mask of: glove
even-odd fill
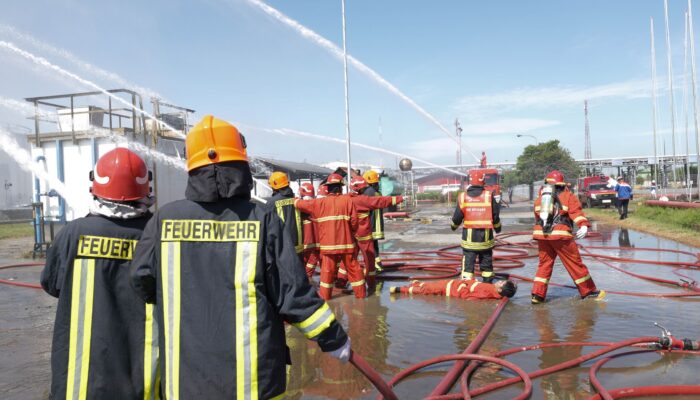
[[[588,227],[584,225],[579,228],[576,234],[576,238],[578,239],[582,239],[583,238],[587,235],[588,229]]]
[[[451,225],[451,230],[454,231],[460,226],[453,223]]]
[[[493,229],[496,231],[494,232],[498,234],[501,233],[502,228],[500,227],[498,227]]]
[[[349,361],[351,353],[351,341],[349,337],[348,338],[344,345],[337,349],[327,353],[331,356],[341,361],[341,363],[346,363]]]

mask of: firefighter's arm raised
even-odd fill
[[[160,235],[160,219],[157,212],[148,222],[134,251],[134,255],[130,267],[130,282],[132,287],[140,298],[148,303],[156,303],[156,273],[159,262],[157,248]]]
[[[72,232],[72,227],[70,224],[60,231],[47,251],[45,265],[40,278],[41,285],[45,292],[54,297],[59,297],[69,264],[72,262],[73,254],[71,243],[76,241]]]
[[[268,299],[281,317],[301,331],[307,338],[317,342],[323,352],[333,352],[344,347],[348,341],[348,337],[326,302],[319,297],[315,289],[309,282],[305,273],[304,267],[294,249],[291,237],[282,227],[281,220],[273,213],[266,213],[264,218],[265,230],[265,247],[264,254],[265,282]]]

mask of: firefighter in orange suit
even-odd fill
[[[329,176],[324,184],[328,190],[329,194],[326,198],[307,200],[297,199],[294,204],[300,212],[309,214],[312,219],[316,221],[318,229],[319,250],[321,255],[320,297],[327,300],[331,298],[333,287],[337,273],[337,264],[341,263],[346,266],[350,282],[356,298],[362,298],[366,297],[366,284],[363,272],[357,260],[353,258],[354,248],[354,237],[357,231],[359,222],[356,210],[350,197],[342,195],[343,178],[338,174],[333,173]]]
[[[463,227],[461,246],[463,250],[462,265],[462,279],[473,279],[476,260],[478,259],[482,280],[488,283],[492,281],[494,275],[493,270],[493,249],[495,245],[494,231],[498,234],[501,230],[501,226],[499,214],[499,206],[491,192],[484,188],[485,175],[483,171],[474,170],[469,172],[470,180],[470,185],[465,192],[459,193],[458,202],[451,221],[451,230],[456,230],[461,223]]]
[[[358,246],[355,250],[354,258],[357,259],[357,255],[361,251],[363,256],[364,268],[369,293],[374,291],[376,285],[375,250],[372,234],[372,225],[370,215],[373,210],[379,210],[391,206],[399,204],[403,202],[403,196],[376,196],[370,197],[361,195],[369,187],[364,178],[360,176],[356,176],[351,179],[350,184],[351,191],[350,195],[358,213],[359,223],[358,230],[355,238],[357,242]],[[342,273],[338,276],[342,279]]]
[[[534,211],[536,222],[533,233],[533,239],[537,240],[539,251],[539,264],[533,283],[531,300],[534,305],[545,301],[549,281],[552,273],[555,260],[558,255],[567,271],[575,283],[582,298],[591,297],[603,299],[606,292],[598,290],[587,268],[583,263],[577,246],[574,240],[573,227],[577,226],[576,238],[580,239],[585,237],[588,230],[589,222],[582,211],[581,205],[575,195],[568,190],[562,173],[555,169],[546,176],[545,185],[540,191],[539,195],[534,204]]]
[[[415,280],[408,286],[390,288],[390,293],[436,295],[466,299],[499,299],[503,297],[511,297],[515,294],[517,287],[511,280],[498,280],[495,284],[481,282],[474,279],[454,279],[429,282],[423,282]]]
[[[307,276],[311,278],[320,262],[319,245],[317,238],[315,224],[308,214],[302,213],[301,218],[303,227],[302,231],[303,239],[303,259],[305,264]],[[303,182],[299,188],[299,194],[301,199],[308,200],[315,198],[315,190],[313,184],[310,182]]]

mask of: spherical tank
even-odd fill
[[[399,162],[399,167],[401,171],[406,172],[411,170],[412,168],[412,161],[406,157]]]

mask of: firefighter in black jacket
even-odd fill
[[[266,208],[275,212],[283,222],[284,229],[291,235],[295,250],[297,254],[302,255],[304,247],[303,242],[303,234],[302,232],[303,226],[300,212],[294,207],[295,195],[289,184],[287,173],[276,171],[271,174],[268,180],[269,185],[273,190],[273,196],[267,200]]]
[[[456,230],[462,223],[463,229],[461,246],[463,251],[461,279],[474,279],[474,269],[476,260],[478,259],[482,280],[490,283],[494,277],[492,258],[495,245],[494,231],[500,234],[501,228],[499,213],[499,206],[492,193],[484,188],[485,175],[482,171],[474,170],[469,172],[469,181],[470,185],[465,192],[460,193],[457,206],[452,217],[451,230]]]
[[[372,223],[372,238],[374,243],[375,255],[375,269],[377,273],[381,273],[383,271],[382,266],[382,261],[379,249],[379,240],[385,240],[384,229],[383,209],[376,209],[369,212]],[[368,170],[363,175],[363,177],[369,186],[362,194],[366,196],[381,196],[379,189],[379,174],[372,170]]]
[[[151,215],[148,209],[151,204],[149,182],[150,174],[143,160],[126,148],[117,148],[103,155],[91,173],[93,201],[88,215],[70,222],[59,232],[47,253],[46,264],[41,276],[41,284],[45,291],[58,299],[53,337],[51,361],[52,372],[51,399],[156,399],[158,394],[158,331],[152,305],[146,305],[130,288],[128,271],[135,245]]]
[[[253,182],[247,158],[244,138],[233,125],[208,115],[188,133],[186,141],[188,181],[185,198],[161,207],[149,223],[136,250],[131,269],[132,285],[145,302],[157,304],[160,328],[162,392],[165,399],[268,399],[285,394],[287,352],[284,321],[296,327],[309,339],[317,341],[322,350],[346,362],[351,354],[349,339],[327,304],[320,299],[306,277],[303,266],[277,214],[251,202],[249,197]]]

